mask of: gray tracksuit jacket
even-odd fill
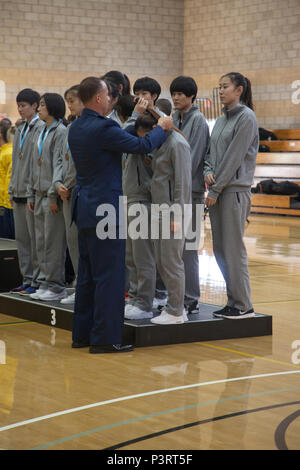
[[[165,203],[171,205],[175,203],[180,204],[183,210],[185,204],[191,203],[191,153],[189,144],[184,137],[175,131],[169,131],[167,139],[159,148],[154,150],[152,164],[153,174],[151,182],[151,195],[153,204],[161,204]]]
[[[183,115],[182,123],[181,120],[180,111],[175,111],[173,118],[174,125],[180,129],[183,133],[190,145],[192,162],[192,195],[196,197],[204,194],[205,190],[205,185],[203,173],[203,166],[205,154],[206,154],[209,142],[209,127],[203,114],[199,110],[198,105],[192,105],[191,109]]]
[[[72,189],[76,183],[76,171],[73,159],[69,148],[68,139],[69,131],[71,124],[67,127],[66,131],[62,147],[61,146],[61,150],[62,172],[56,171],[53,181],[57,190],[62,183],[68,190]]]
[[[212,132],[210,143],[210,147],[205,157],[204,170],[204,175],[211,174],[215,175],[216,183],[210,186],[208,196],[217,199],[221,192],[233,192],[246,191],[250,190],[253,180],[256,163],[256,159],[259,146],[259,135],[257,122],[254,112],[248,107],[239,102],[235,107],[228,111],[224,107],[222,116],[218,118]]]
[[[49,198],[49,202],[56,203],[58,196],[56,188],[55,181],[61,181],[62,177],[62,160],[61,155],[66,133],[66,128],[60,119],[53,126],[50,130],[44,142],[41,157],[38,150],[38,141],[35,146],[32,161],[30,182],[27,191],[27,197],[29,202],[34,202],[36,191]]]
[[[145,163],[145,155],[124,154],[122,161],[122,180],[123,192],[127,199],[128,204],[139,202],[144,203],[151,203],[151,180],[153,173],[152,168]],[[131,117],[124,124],[123,128],[126,130],[126,128],[134,125],[136,120],[139,116],[139,113],[133,112]],[[156,107],[153,108],[162,116],[166,116]],[[148,156],[152,158],[152,154]]]
[[[123,170],[122,175],[123,194],[127,197],[127,203],[129,204],[138,202],[145,203],[151,203],[151,180],[153,172],[151,167],[145,165],[145,155],[123,154],[122,165]]]
[[[11,197],[22,198],[26,198],[28,185],[30,180],[31,168],[31,162],[32,158],[39,134],[44,126],[44,122],[38,118],[34,120],[29,124],[29,129],[24,141],[22,149],[20,147],[21,133],[25,130],[26,123],[20,125],[17,129],[15,134],[13,143],[12,166],[12,174],[8,191]]]

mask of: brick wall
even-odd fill
[[[193,76],[199,85],[199,96],[209,96],[213,87],[217,86],[220,75],[229,71],[239,71],[247,76],[252,82],[257,115],[260,126],[271,128],[300,127],[299,105],[291,99],[295,90],[291,85],[300,79],[300,0],[150,0],[37,0],[2,0],[1,5],[0,103],[0,113],[4,113],[15,119],[17,115],[15,101],[16,92],[25,87],[32,87],[41,92],[54,91],[63,94],[66,88],[78,82],[87,75],[100,75],[111,69],[120,70],[127,74],[132,82],[140,76],[149,75],[157,79],[162,85],[162,96],[168,96],[169,84],[174,77],[182,73]]]
[[[0,58],[0,113],[5,113],[13,118],[17,117],[15,99],[17,92],[24,87],[32,87],[41,92],[52,91],[63,94],[66,89],[88,75],[100,75],[109,70],[120,70],[128,75],[132,82],[139,76],[148,75],[155,77],[162,83],[163,88],[167,88],[172,77],[181,73],[183,65],[183,0],[102,0],[10,0],[1,2],[1,30],[2,44]],[[4,104],[3,93],[4,87],[6,100]]]
[[[199,89],[199,96],[206,96],[210,94],[212,88],[218,86],[219,77],[226,72],[237,71],[247,76],[252,82],[256,113],[260,127],[275,128],[300,128],[300,106],[292,98],[296,91],[291,85],[300,79],[300,0],[185,0],[184,23],[184,73],[193,76],[197,81]]]

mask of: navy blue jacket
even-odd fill
[[[100,219],[96,214],[97,207],[102,203],[111,204],[115,207],[118,218],[119,198],[122,194],[122,165],[121,161],[122,153],[144,154],[151,152],[166,140],[166,133],[159,125],[143,138],[136,137],[121,129],[119,125],[113,120],[105,117],[90,109],[85,108],[82,114],[70,127],[68,140],[77,175],[76,180],[76,185],[73,192],[72,209],[73,216],[79,229],[95,227]]]

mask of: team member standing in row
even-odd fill
[[[186,241],[183,256],[185,271],[185,305],[188,312],[198,311],[198,302],[200,295],[198,249],[197,237],[200,237],[201,229],[201,222],[203,218],[205,185],[203,173],[203,167],[204,159],[209,143],[209,130],[208,125],[204,116],[199,110],[198,106],[194,104],[198,91],[196,83],[192,77],[179,76],[173,80],[170,86],[170,93],[176,110],[173,116],[174,125],[180,129],[186,138],[191,147],[192,167],[192,231],[197,234],[195,239]],[[190,243],[197,246],[189,247]]]
[[[58,194],[63,202],[62,207],[65,224],[66,236],[67,244],[69,252],[75,275],[75,282],[76,282],[78,271],[79,254],[78,247],[78,233],[76,225],[71,220],[71,206],[73,190],[76,183],[76,170],[69,147],[68,138],[71,123],[68,127],[65,136],[64,142],[61,151],[62,169],[62,173],[55,173],[58,179],[54,181]],[[77,118],[81,115],[83,109],[83,105],[78,95],[79,85],[74,85],[65,92],[64,97],[68,105],[71,115]],[[75,292],[62,300],[61,301],[62,304],[71,304],[75,302]]]
[[[9,189],[10,198],[13,205],[13,210],[15,230],[15,234],[18,250],[18,256],[20,271],[23,278],[23,284],[16,288],[12,291],[28,295],[34,293],[38,289],[40,281],[39,275],[40,271],[37,258],[35,236],[35,224],[33,212],[29,211],[27,205],[27,189],[30,182],[31,167],[34,150],[37,145],[37,141],[44,124],[37,112],[40,100],[39,93],[31,89],[23,89],[17,95],[16,99],[19,115],[24,122],[17,127],[13,143],[12,174]]]
[[[255,315],[251,299],[247,254],[243,239],[245,224],[251,208],[251,187],[253,180],[259,143],[259,135],[257,122],[253,110],[251,84],[249,80],[239,73],[229,73],[221,77],[219,86],[221,102],[224,104],[223,115],[217,120],[212,133],[209,151],[205,158],[205,180],[209,187],[206,203],[209,210],[213,239],[213,248],[215,257],[226,283],[228,302],[224,308],[214,312],[214,316],[235,319],[247,318]]]
[[[34,212],[35,222],[36,246],[41,280],[39,288],[31,297],[35,299],[48,301],[59,300],[67,296],[65,285],[65,265],[66,243],[65,224],[62,209],[62,202],[58,195],[55,183],[60,177],[58,177],[62,170],[61,151],[65,138],[66,128],[62,121],[65,115],[65,103],[62,97],[55,93],[46,93],[41,98],[39,106],[39,116],[44,121],[44,125],[40,133],[32,160],[32,168],[31,179],[28,191],[28,208]]]

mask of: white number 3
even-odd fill
[[[53,309],[51,309],[51,325],[54,325],[52,326],[56,325],[56,311]]]

